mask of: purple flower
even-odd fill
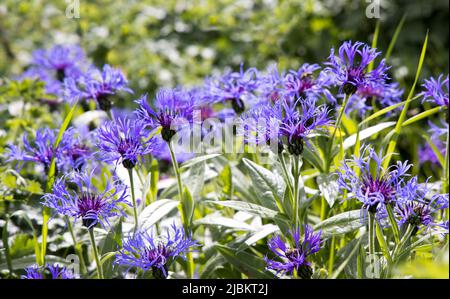
[[[328,117],[329,111],[325,105],[316,106],[315,101],[310,99],[302,100],[300,99],[295,102],[289,101],[283,102],[284,117],[281,123],[280,130],[281,128],[281,134],[287,138],[287,144],[289,153],[297,156],[302,154],[305,141],[313,130],[317,130],[322,126],[330,124],[330,120]],[[296,108],[300,107],[300,111]]]
[[[398,88],[398,84],[396,83],[386,84],[388,83],[383,84],[372,82],[363,85],[359,85],[355,93],[350,96],[347,107],[345,113],[348,114],[353,111],[357,111],[360,116],[364,116],[367,112],[373,110],[372,104],[376,104],[379,108],[385,108],[396,104],[401,102],[401,97],[403,94],[403,90]]]
[[[160,89],[156,95],[155,108],[153,108],[148,104],[146,94],[136,101],[139,105],[137,112],[138,118],[144,121],[146,125],[153,129],[160,127],[163,140],[169,142],[176,133],[178,129],[183,129],[192,122],[194,105],[194,100],[191,95],[191,94],[180,89]]]
[[[130,204],[126,201],[127,195],[127,188],[119,179],[115,179],[112,183],[106,179],[106,185],[102,191],[98,190],[93,184],[93,178],[94,170],[89,173],[83,172],[73,172],[72,174],[61,177],[53,184],[53,192],[44,194],[43,198],[44,200],[43,204],[53,209],[59,214],[74,217],[75,221],[80,217],[83,225],[89,229],[94,227],[98,222],[103,226],[109,225],[108,218],[120,215],[126,216],[119,206],[120,203]]]
[[[368,65],[380,55],[380,52],[376,52],[376,50],[363,43],[359,42],[352,43],[351,41],[346,41],[339,47],[338,56],[335,56],[335,51],[333,47],[328,59],[326,71],[330,73],[330,75],[334,75],[334,83],[340,86],[340,92],[343,92],[348,95],[353,94],[361,86],[373,84],[383,84],[387,78],[386,72],[388,68],[385,64],[384,58],[370,73],[367,69]]]
[[[191,236],[186,236],[183,228],[177,228],[175,224],[171,225],[172,233],[168,230],[166,236],[158,238],[146,231],[139,231],[134,235],[124,240],[122,249],[120,249],[116,257],[115,263],[120,265],[139,268],[145,271],[152,270],[154,278],[166,278],[168,275],[168,269],[173,261],[180,257],[185,259],[185,254],[191,251],[190,247],[198,246],[199,244],[193,240]]]
[[[257,89],[260,83],[258,76],[258,72],[256,68],[250,68],[245,71],[241,63],[239,72],[233,72],[229,71],[219,77],[210,78],[205,81],[205,94],[212,103],[216,103],[231,102],[231,106],[238,115],[246,110],[246,102],[251,101],[256,99],[255,95],[253,94]]]
[[[433,102],[440,106],[449,106],[449,74],[444,78],[443,73],[436,79],[432,77],[424,80],[424,84],[422,85],[425,90],[421,94],[419,94],[423,96],[423,101]]]
[[[155,144],[155,140],[153,137],[149,137],[142,120],[134,120],[118,118],[118,119],[104,123],[98,130],[98,140],[97,145],[100,150],[100,156],[103,161],[117,163],[121,162],[124,167],[128,169],[132,169],[138,161],[138,158],[146,155],[152,152]]]
[[[419,185],[417,177],[413,177],[409,181],[400,183],[400,188],[398,188],[396,205],[394,210],[398,218],[399,225],[410,225],[414,226],[414,234],[420,229],[421,226],[428,228],[438,225],[434,221],[434,217],[438,211],[448,208],[448,194],[430,194],[431,190],[428,188],[427,183]]]
[[[25,268],[26,275],[22,275],[22,279],[47,279],[45,278],[52,279],[75,279],[74,272],[64,267],[57,264],[52,265],[48,264],[47,265],[40,267],[36,265],[33,265],[29,267]]]
[[[249,143],[275,145],[280,154],[283,150],[285,144],[292,155],[300,155],[303,151],[304,143],[312,132],[320,129],[319,127],[326,125],[330,123],[328,116],[329,112],[325,105],[317,107],[314,99],[300,99],[295,101],[284,98],[273,104],[260,105],[241,116],[243,124],[242,130],[238,132],[245,137],[245,141]]]
[[[260,83],[258,87],[258,91],[261,97],[269,100],[273,103],[277,102],[282,96],[285,92],[284,91],[283,81],[284,81],[285,74],[283,71],[280,75],[276,64],[268,66],[266,74],[260,76]]]
[[[316,79],[314,73],[321,68],[316,64],[311,64],[305,63],[296,71],[290,70],[288,74],[284,77],[283,83],[286,95],[292,96],[296,99],[300,97],[304,99],[307,98],[318,99],[319,96],[324,95],[329,99],[333,99],[333,97],[327,88],[331,85],[332,81],[330,77],[327,72],[320,72]]]
[[[33,57],[30,68],[21,75],[21,78],[38,78],[46,83],[46,89],[47,93],[61,96],[63,89],[62,90],[64,78],[71,78],[76,79],[82,76],[82,70],[87,64],[84,52],[79,46],[70,46],[56,45],[47,50],[40,49],[33,52]]]
[[[129,93],[133,93],[131,89],[128,88],[128,82],[120,69],[116,69],[106,64],[101,72],[98,68],[91,68],[86,75],[76,80],[70,78],[65,81],[65,96],[72,101],[81,99],[90,100],[95,100],[101,110],[108,111],[111,109],[112,105],[111,96],[115,94],[119,91],[124,91]]]
[[[396,165],[392,165],[387,170],[382,167],[382,158],[381,153],[377,154],[371,147],[366,146],[361,148],[361,153],[359,157],[353,156],[353,159],[347,159],[343,164],[340,171],[337,172],[338,176],[338,182],[339,188],[342,193],[348,191],[348,199],[355,198],[363,204],[362,208],[372,213],[376,213],[379,218],[383,217],[385,205],[390,204],[395,204],[401,186],[400,184],[408,175],[407,173],[412,165],[398,161]],[[360,174],[354,171],[354,165],[358,169]]]
[[[303,239],[300,239],[300,227],[289,231],[294,243],[292,247],[285,242],[280,235],[276,235],[271,238],[268,243],[269,249],[282,261],[272,260],[266,257],[264,259],[267,265],[267,269],[274,270],[277,274],[286,274],[293,275],[295,270],[299,277],[305,279],[309,279],[312,275],[312,269],[309,262],[307,261],[307,257],[319,251],[321,246],[321,230],[317,233],[313,233],[313,229],[309,225],[304,225],[304,234]]]

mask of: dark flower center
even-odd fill
[[[58,68],[56,72],[56,76],[58,81],[63,82],[65,78],[65,68],[63,67],[59,67],[61,68]]]
[[[351,67],[348,69],[347,76],[347,80],[344,84],[343,88],[344,92],[348,95],[355,93],[357,90],[358,85],[357,87],[358,82],[363,78],[364,72],[361,68],[357,67]]]
[[[303,153],[304,145],[304,141],[302,137],[298,136],[292,136],[292,137],[288,143],[288,150],[291,155],[299,156],[300,155]]]
[[[97,224],[98,220],[98,214],[105,204],[101,196],[95,194],[89,193],[83,193],[81,197],[78,198],[77,207],[78,205],[78,215],[82,218],[82,222],[85,227],[90,228]]]
[[[244,112],[245,110],[245,105],[243,101],[239,98],[234,98],[232,99],[231,100],[231,104],[234,111],[238,114],[240,114]]]
[[[104,111],[109,111],[112,107],[112,103],[108,96],[108,94],[102,93],[100,93],[96,98],[99,105],[99,108]]]
[[[363,183],[361,189],[364,194],[377,194],[382,195],[384,200],[383,204],[388,204],[394,199],[395,191],[394,187],[390,185],[389,182],[382,178],[378,178],[374,179],[370,176],[363,179]],[[378,202],[368,207],[370,212],[375,212],[377,207],[379,203]]]

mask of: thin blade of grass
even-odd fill
[[[412,100],[416,85],[418,81],[424,61],[428,43],[429,32],[427,32],[423,45],[416,73],[414,82],[409,93],[402,111],[397,122],[395,129],[394,134],[389,142],[387,151],[386,152],[386,158],[384,161],[383,166],[385,169],[389,166],[392,155],[393,154],[397,144],[397,140],[398,136],[401,132],[402,126],[406,117],[409,106]]]
[[[388,61],[391,55],[393,49],[395,45],[400,32],[406,19],[407,15],[407,13],[405,13],[397,26],[394,32],[394,34],[388,47],[385,57],[386,61]]]

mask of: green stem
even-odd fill
[[[335,246],[336,238],[334,235],[331,239],[330,252],[329,257],[328,274],[330,278],[332,275],[334,265],[335,251]]]
[[[78,246],[78,244],[73,228],[72,224],[70,220],[66,215],[65,217],[68,225],[68,229],[72,239],[74,248],[79,258],[80,262],[81,273],[84,274],[86,273],[86,268],[83,256],[81,247]]]
[[[388,214],[389,222],[390,220],[391,227],[393,231],[394,237],[396,244],[399,244],[400,240],[400,233],[393,211],[391,203],[386,205],[386,210]]]
[[[405,233],[402,237],[400,242],[396,247],[394,250],[394,252],[392,255],[394,262],[395,263],[396,263],[398,258],[399,258],[399,253],[401,253],[404,246],[409,240],[414,230],[414,226],[409,224],[408,225],[407,229]]]
[[[97,268],[98,276],[99,279],[104,279],[102,266],[100,262],[98,251],[95,240],[94,232],[93,228],[89,229],[88,228],[91,244],[92,245],[94,252],[94,256]]]
[[[375,232],[375,213],[369,212],[368,215],[368,227],[369,247],[369,258],[371,266],[372,271],[376,268],[375,261]],[[374,272],[372,272],[372,278],[374,278]]]
[[[342,106],[341,106],[335,126],[332,136],[328,143],[327,153],[326,166],[325,171],[326,169],[326,173],[328,173],[330,169],[332,159],[331,155],[332,153],[332,149],[334,141],[335,135],[336,137],[336,132],[339,130],[345,110],[347,106],[350,95],[345,95]]]
[[[187,233],[191,235],[190,221],[184,213],[183,204],[183,187],[181,177],[181,175],[176,157],[173,149],[172,142],[168,142],[169,149],[173,166],[177,181],[180,204],[179,209],[183,225]],[[192,278],[194,274],[194,262],[192,252],[186,252],[187,264],[187,269],[186,273],[188,278]]]
[[[298,220],[299,214],[299,191],[298,193],[299,185],[299,175],[300,177],[299,170],[299,157],[295,156],[292,156],[293,164],[292,162],[293,168],[294,184],[293,211],[294,215],[293,216],[293,222],[295,227],[299,226]]]
[[[134,184],[133,177],[133,172],[131,167],[128,171],[130,183],[130,187],[131,191],[133,208],[135,225],[134,230],[135,233],[138,229],[138,224],[139,226],[138,219],[137,206],[135,196]]]
[[[293,189],[290,178],[289,177],[289,173],[288,173],[286,164],[283,153],[280,153],[278,156],[281,164],[283,173],[285,178],[286,184],[288,188],[291,195],[293,194]]]

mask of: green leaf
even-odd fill
[[[185,186],[183,193],[183,199],[181,207],[182,207],[184,217],[186,217],[185,222],[189,226],[191,224],[195,208],[195,203],[193,198],[188,188],[186,187]]]
[[[205,174],[205,167],[206,165],[204,161],[194,164],[189,170],[189,175],[187,175],[183,181],[184,184],[189,187],[190,192],[191,191],[192,195],[194,198],[198,198],[203,188],[205,179],[204,180]]]
[[[394,133],[391,140],[389,142],[387,150],[385,154],[386,157],[383,163],[383,169],[387,169],[390,163],[390,160],[396,148],[398,135],[400,134],[405,118],[406,118],[408,109],[414,93],[417,82],[418,82],[421,71],[425,57],[427,47],[428,43],[428,39],[429,33],[427,32],[421,53],[417,69],[414,82],[409,93],[402,111],[397,122]]]
[[[223,217],[216,214],[211,214],[195,221],[194,222],[195,225],[207,225],[216,226],[238,230],[249,231],[253,231],[256,229],[255,228],[244,222],[230,218]]]
[[[205,279],[212,278],[212,277],[214,273],[217,269],[223,268],[223,266],[226,262],[225,258],[221,255],[219,254],[209,259],[208,260],[203,268],[199,278],[201,279]]]
[[[342,213],[329,218],[318,224],[314,227],[314,231],[315,230],[321,229],[323,238],[327,238],[348,233],[358,229],[365,225],[361,220],[361,210],[354,210],[346,212]]]
[[[267,236],[278,231],[279,231],[279,227],[276,225],[271,224],[267,224],[262,226],[259,230],[250,234],[250,235],[241,246],[239,246],[238,250],[240,251],[250,246],[251,246],[260,240],[265,238]]]
[[[253,185],[255,191],[261,204],[265,207],[273,210],[277,210],[277,202],[280,203],[282,198],[283,198],[286,185],[282,177],[259,165],[249,160],[244,158],[243,162],[249,172]]]
[[[330,208],[333,207],[334,204],[338,196],[338,187],[335,179],[333,179],[334,174],[327,174],[323,173],[325,174],[321,174],[317,177],[317,181],[318,187],[321,193],[324,197],[328,204]]]
[[[185,162],[180,166],[180,170],[181,170],[189,168],[198,163],[207,161],[208,160],[222,155],[220,154],[209,154],[207,155],[199,156]]]
[[[278,213],[277,211],[270,209],[264,207],[259,205],[245,202],[241,201],[234,201],[228,200],[226,201],[205,201],[204,203],[214,204],[217,205],[232,208],[236,210],[241,211],[264,218],[271,218],[275,217]]]
[[[426,139],[427,142],[433,151],[433,152],[436,156],[442,167],[444,167],[445,163],[445,159],[440,151],[431,140],[429,136],[425,135],[422,135],[424,139]]]
[[[396,28],[393,36],[389,44],[385,57],[386,61],[388,61],[391,55],[393,49],[395,45],[400,32],[406,19],[407,15],[407,13],[405,13],[399,23]]]
[[[387,128],[394,126],[397,123],[393,122],[383,122],[376,125],[360,131],[359,134],[359,139],[360,141],[368,138],[378,133]],[[345,150],[355,145],[357,140],[357,133],[350,136],[344,140],[343,146]]]
[[[115,251],[122,247],[122,219],[121,217],[115,226],[110,230],[104,239],[102,246],[101,244],[100,256],[102,256]],[[105,277],[112,277],[114,272],[113,266],[113,262],[108,260],[103,260],[103,264],[104,262],[103,269]]]
[[[177,200],[166,199],[162,199],[154,202],[148,206],[140,213],[139,218],[139,222],[142,228],[148,229],[165,216],[174,210],[179,205],[179,201]]]
[[[264,261],[262,258],[246,252],[244,251],[237,251],[231,248],[221,245],[215,245],[215,247],[220,254],[231,264],[248,277],[251,278],[260,278],[271,279],[275,278],[274,275],[269,272],[264,270],[266,266]]]
[[[359,248],[363,238],[361,236],[356,240],[354,240],[347,245],[347,246],[342,249],[342,251],[341,255],[345,258],[336,269],[337,270],[334,270],[331,278],[334,279],[338,278],[339,274],[346,268],[350,261],[352,261],[355,255],[359,250]]]
[[[407,102],[405,101],[398,103],[385,108],[378,111],[369,116],[360,122],[359,126],[361,127],[364,124],[368,123],[368,122],[381,116],[384,115],[389,112],[396,109],[397,108],[402,106]],[[415,97],[413,100],[414,100],[420,97]]]
[[[440,112],[447,108],[443,106],[439,106],[423,112],[412,117],[405,121],[402,125],[402,127],[405,127],[411,124],[428,117],[439,112]]]

